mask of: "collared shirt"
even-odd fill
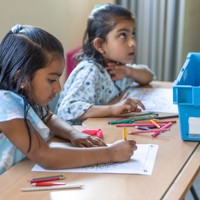
[[[22,98],[18,95],[10,91],[0,90],[0,122],[11,121],[9,120],[18,119],[24,119],[24,102]],[[14,146],[5,135],[1,132],[0,135],[0,175],[12,166],[22,160],[25,156],[21,151]],[[34,111],[30,106],[28,113],[27,118],[29,121],[38,132],[41,136],[43,138],[48,141],[50,131],[49,129]]]

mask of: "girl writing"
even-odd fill
[[[129,160],[136,148],[135,141],[131,140],[122,141],[118,141],[108,146],[98,138],[87,135],[78,131],[66,122],[50,112],[48,108],[48,102],[52,100],[61,89],[59,79],[63,71],[65,65],[64,52],[62,45],[54,36],[39,28],[25,25],[15,25],[4,37],[0,45],[0,139],[0,174],[7,170],[26,156],[37,164],[49,169],[59,169],[86,166],[99,163],[118,162],[123,162]],[[47,140],[54,135],[71,142],[74,147],[62,148],[53,148],[48,145]]]
[[[78,64],[68,78],[61,93],[58,103],[56,111],[59,116],[65,120],[76,123],[91,117],[99,117],[114,116],[135,111],[135,112],[139,112],[146,107],[138,100],[134,99],[126,98],[117,103],[113,103],[112,101],[134,82],[141,84],[146,84],[153,80],[153,74],[147,66],[139,65],[130,65],[133,61],[135,53],[135,20],[132,14],[126,9],[118,5],[110,4],[105,4],[94,9],[89,16],[85,33],[83,40],[83,52],[78,58]],[[126,64],[130,64],[127,68]]]

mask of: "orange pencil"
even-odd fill
[[[149,121],[158,128],[160,128],[160,126],[156,121],[152,119],[152,120]]]

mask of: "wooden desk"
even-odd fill
[[[0,199],[31,200],[64,200],[68,199],[73,200],[119,200],[123,199],[130,200],[153,200],[166,199],[173,200],[182,199],[188,191],[194,180],[200,171],[200,144],[197,142],[185,142],[180,139],[179,123],[177,120],[177,124],[173,125],[170,131],[161,134],[157,137],[153,139],[150,135],[128,135],[128,137],[136,140],[138,144],[147,144],[151,143],[159,145],[157,156],[152,175],[151,176],[137,175],[105,174],[94,174],[72,173],[63,173],[66,177],[66,182],[73,184],[82,184],[86,187],[83,189],[52,191],[22,192],[21,193],[20,188],[29,186],[28,180],[34,177],[46,175],[59,174],[57,173],[53,173],[31,172],[31,168],[35,165],[30,160],[26,159],[16,165],[0,176]],[[90,128],[102,128],[105,142],[110,143],[122,138],[122,129],[106,123],[113,118],[101,118],[97,119],[87,119],[82,126]],[[161,86],[157,81],[154,86]],[[77,127],[78,129],[82,129],[82,127]]]

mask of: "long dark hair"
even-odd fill
[[[21,86],[21,85],[25,78],[26,83],[30,82],[34,76],[35,72],[40,69],[45,67],[49,61],[48,58],[48,54],[53,54],[64,57],[64,52],[63,47],[59,40],[49,33],[39,28],[31,26],[25,25],[16,25],[7,33],[0,44],[0,89],[4,90],[8,90],[13,92],[19,95],[23,98],[24,102],[24,117],[26,125],[28,130],[30,143],[28,151],[30,151],[31,143],[30,129],[29,128],[27,118],[27,114],[30,104],[35,111],[40,117],[44,121],[49,112],[48,107],[43,107],[36,105],[31,104],[32,101],[30,96],[26,95]],[[29,93],[31,93],[31,88],[29,88]]]
[[[78,62],[84,59],[92,60],[102,65],[104,65],[104,60],[102,55],[94,48],[93,44],[93,40],[98,37],[104,40],[105,41],[108,33],[113,30],[113,29],[116,25],[118,21],[118,20],[125,19],[135,21],[135,19],[132,13],[128,10],[119,5],[106,3],[100,6],[96,6],[88,17],[87,26],[83,39],[83,47],[82,54],[80,54],[77,58]]]

